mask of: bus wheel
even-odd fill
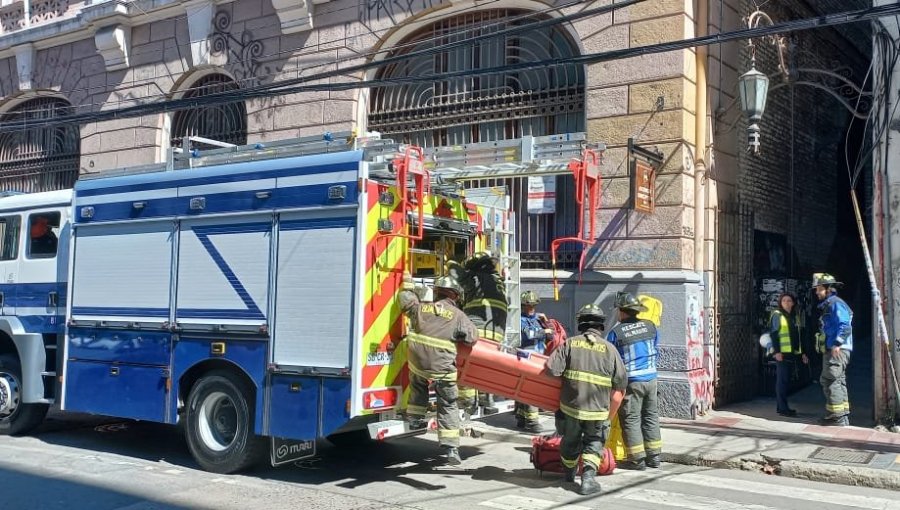
[[[41,403],[22,403],[21,367],[17,357],[12,355],[0,355],[0,435],[12,435],[28,433],[42,423],[50,405]]]
[[[253,434],[253,415],[245,387],[237,378],[228,372],[218,371],[202,376],[191,389],[188,400],[185,432],[188,446],[193,456],[203,469],[217,473],[233,473],[249,467],[260,460],[264,452],[265,441]]]

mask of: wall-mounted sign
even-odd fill
[[[655,168],[645,161],[635,159],[633,169],[633,198],[632,205],[633,209],[639,211],[647,213],[653,213],[655,206]]]
[[[628,139],[628,152],[631,174],[631,206],[634,210],[650,214],[655,211],[655,181],[657,169],[661,167],[663,160],[663,154],[657,150],[649,150],[634,144],[633,139]]]
[[[550,214],[555,212],[556,194],[556,176],[529,176],[528,183],[527,210],[529,214]]]

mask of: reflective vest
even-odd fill
[[[778,331],[780,350],[781,353],[789,354],[791,353],[798,354],[802,354],[802,343],[798,337],[798,346],[796,351],[793,350],[788,319],[785,314],[777,310],[773,312],[773,318],[777,315],[779,319],[779,327]],[[799,316],[795,314],[795,327],[799,338],[801,326]]]

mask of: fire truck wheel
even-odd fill
[[[0,435],[13,435],[26,433],[40,425],[48,411],[48,405],[37,403],[21,403],[21,368],[17,357],[13,355],[0,355]]]
[[[224,371],[216,371],[208,374],[198,380],[191,390],[188,399],[186,426],[185,432],[188,446],[193,456],[203,469],[216,473],[233,473],[249,467],[260,460],[264,452],[265,441],[253,434],[253,414],[244,384],[231,373]]]

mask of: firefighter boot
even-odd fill
[[[447,447],[446,452],[444,456],[447,464],[450,465],[461,465],[462,461],[457,447]]]
[[[564,468],[565,470],[565,481],[570,483],[574,483],[577,471],[577,465],[576,467],[568,468],[569,467]]]
[[[600,483],[595,479],[596,471],[593,469],[585,466],[584,473],[583,471],[581,484],[579,492],[582,495],[598,494],[602,489]]]
[[[643,471],[647,469],[647,464],[644,458],[641,458],[637,460],[630,460],[622,464],[622,468],[630,470]]]
[[[646,466],[650,468],[659,468],[661,464],[660,454],[656,454],[654,455],[648,455],[645,462]]]

